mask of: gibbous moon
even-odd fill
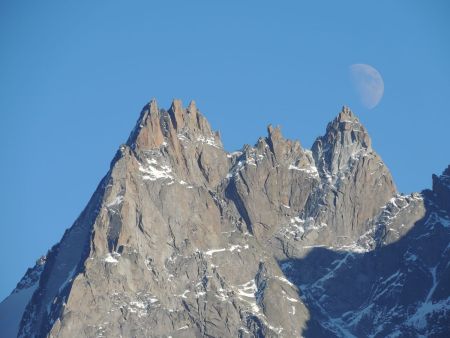
[[[358,95],[361,102],[366,108],[371,109],[377,106],[382,98],[384,91],[384,83],[381,74],[373,67],[369,65],[365,64],[354,64],[350,66],[350,77],[353,85]]]

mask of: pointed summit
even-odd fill
[[[355,123],[359,123],[359,121],[357,117],[351,110],[349,107],[344,105],[341,110],[341,111],[336,118],[337,121],[342,122]]]
[[[133,147],[137,146],[143,149],[147,149],[156,148],[160,146],[164,141],[163,133],[161,127],[161,116],[156,100],[152,99],[143,109],[134,129],[133,130],[127,142],[129,146]]]
[[[167,111],[163,109],[159,109],[156,100],[152,99],[143,109],[137,122],[126,144],[133,148],[137,147],[143,150],[149,150],[158,148],[166,143],[175,147],[178,147],[179,140],[177,135],[182,134],[190,140],[207,139],[213,139],[217,146],[222,147],[219,134],[213,132],[206,118],[202,116],[197,107],[195,101],[191,101],[187,108],[184,108],[181,100],[177,99],[173,100],[170,107]]]
[[[268,136],[268,138],[272,143],[280,140],[283,139],[280,126],[273,127],[270,123],[267,128]]]
[[[189,113],[195,113],[193,114],[197,113],[197,109],[196,102],[193,100],[191,100],[189,104],[187,109]]]
[[[358,118],[347,106],[343,106],[341,111],[332,122],[328,124],[325,135],[318,138],[313,145],[312,150],[316,160],[318,163],[322,162],[323,169],[333,175],[348,167],[349,161],[355,158],[359,155],[367,151],[371,151],[371,140],[364,126],[360,123]],[[318,161],[320,157],[323,161]]]
[[[211,134],[211,128],[207,120],[200,114],[196,105],[195,101],[192,100],[189,104],[187,108],[183,108],[182,101],[178,99],[174,99],[168,111],[171,120],[173,125],[176,130],[180,131],[185,128],[190,131],[194,133],[199,133],[207,135]]]
[[[344,105],[342,108],[342,112],[348,114],[352,114],[351,110],[350,109],[347,105]]]
[[[280,126],[273,127],[271,124],[267,128],[268,135],[265,140],[270,149],[277,161],[283,161],[290,157],[295,156],[294,154],[298,155],[303,152],[299,141],[294,141],[286,139],[283,137]]]
[[[160,121],[162,117],[157,104],[156,99],[153,98],[149,103],[145,105],[137,122],[127,141],[127,145],[133,148],[137,146],[143,149],[150,149],[159,147],[164,141],[164,137],[161,129],[161,125]]]
[[[380,157],[371,147],[371,141],[367,131],[350,109],[344,106],[334,120],[328,124],[325,135],[318,138],[313,145],[312,150],[313,156],[325,189],[328,193],[324,194],[324,204],[309,215],[313,218],[335,228],[337,236],[348,238],[360,235],[364,230],[363,225],[365,220],[372,219],[379,211],[397,192],[390,173]],[[322,207],[333,212],[321,212]]]
[[[432,189],[436,197],[437,204],[444,210],[450,211],[450,165],[443,171],[442,175],[438,176],[433,174],[432,177]]]
[[[184,124],[184,113],[182,105],[182,101],[178,99],[174,99],[168,112],[172,120],[172,122],[176,130],[183,128]]]
[[[280,156],[282,149],[283,148],[281,144],[283,140],[283,136],[282,136],[280,127],[278,126],[274,128],[272,125],[268,125],[267,130],[268,133],[267,142],[272,152],[275,156],[276,157]]]
[[[153,97],[151,101],[150,101],[148,105],[150,114],[156,114],[160,111],[159,110],[156,99],[154,98]]]

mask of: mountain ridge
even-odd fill
[[[310,150],[301,148],[300,142],[284,139],[280,129],[269,126],[266,137],[260,137],[254,146],[245,145],[239,152],[228,153],[224,149],[218,132],[214,132],[193,101],[186,108],[176,99],[167,111],[159,108],[153,99],[142,110],[138,120],[126,143],[120,146],[107,173],[81,215],[58,243],[49,252],[30,301],[25,306],[18,330],[18,336],[43,337],[90,336],[171,336],[176,337],[209,336],[308,336],[312,322],[315,326],[312,336],[323,334],[339,336],[360,333],[361,328],[342,319],[336,324],[332,320],[318,321],[328,308],[316,295],[322,276],[305,288],[310,281],[292,271],[292,265],[311,276],[334,265],[320,257],[310,265],[309,259],[320,248],[347,252],[344,260],[339,252],[334,259],[357,275],[348,262],[359,262],[358,255],[379,250],[408,234],[419,220],[428,217],[422,195],[399,195],[388,169],[371,145],[370,136],[347,106],[328,124],[325,134],[317,139]],[[443,225],[444,239],[449,233],[444,221],[448,218],[449,168],[440,176],[433,176],[433,195],[425,199],[442,204],[443,216],[433,223]],[[412,322],[408,330],[422,333],[424,329]],[[390,227],[392,221],[403,219],[403,226]],[[343,307],[341,303],[333,302],[333,311]],[[447,279],[448,269],[438,275]],[[377,282],[369,278],[365,281],[372,286]],[[393,323],[390,327],[393,333],[397,324]],[[444,317],[449,313],[444,305]],[[378,311],[387,311],[380,305]],[[361,304],[359,298],[352,303]],[[0,305],[0,315],[5,311]]]

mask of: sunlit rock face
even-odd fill
[[[285,139],[280,130],[269,125],[267,135],[257,140],[256,144],[231,153],[224,151],[219,132],[214,132],[193,101],[186,109],[177,99],[166,112],[153,99],[143,110],[127,142],[120,147],[107,173],[83,212],[63,237],[34,268],[29,270],[16,289],[0,306],[0,331],[2,337],[272,337],[341,337],[419,335],[436,336],[449,334],[450,259],[449,168],[440,176],[434,176],[432,190],[406,196],[398,194],[388,169],[371,146],[370,137],[355,115],[346,106],[328,126],[324,135],[317,139],[311,150],[303,149],[299,142]]]

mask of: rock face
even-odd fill
[[[450,183],[450,167],[440,176],[433,176],[433,189],[406,196],[398,194],[388,169],[372,148],[370,137],[355,115],[346,106],[328,126],[325,135],[317,139],[311,150],[303,149],[299,142],[284,139],[279,128],[269,127],[267,136],[237,152],[229,153],[224,150],[218,133],[214,132],[193,101],[186,109],[176,99],[168,111],[159,109],[154,99],[144,109],[126,144],[120,147],[107,173],[83,212],[63,237],[34,268],[29,270],[12,294],[0,304],[0,336],[5,337],[321,337],[449,336],[450,332]]]

